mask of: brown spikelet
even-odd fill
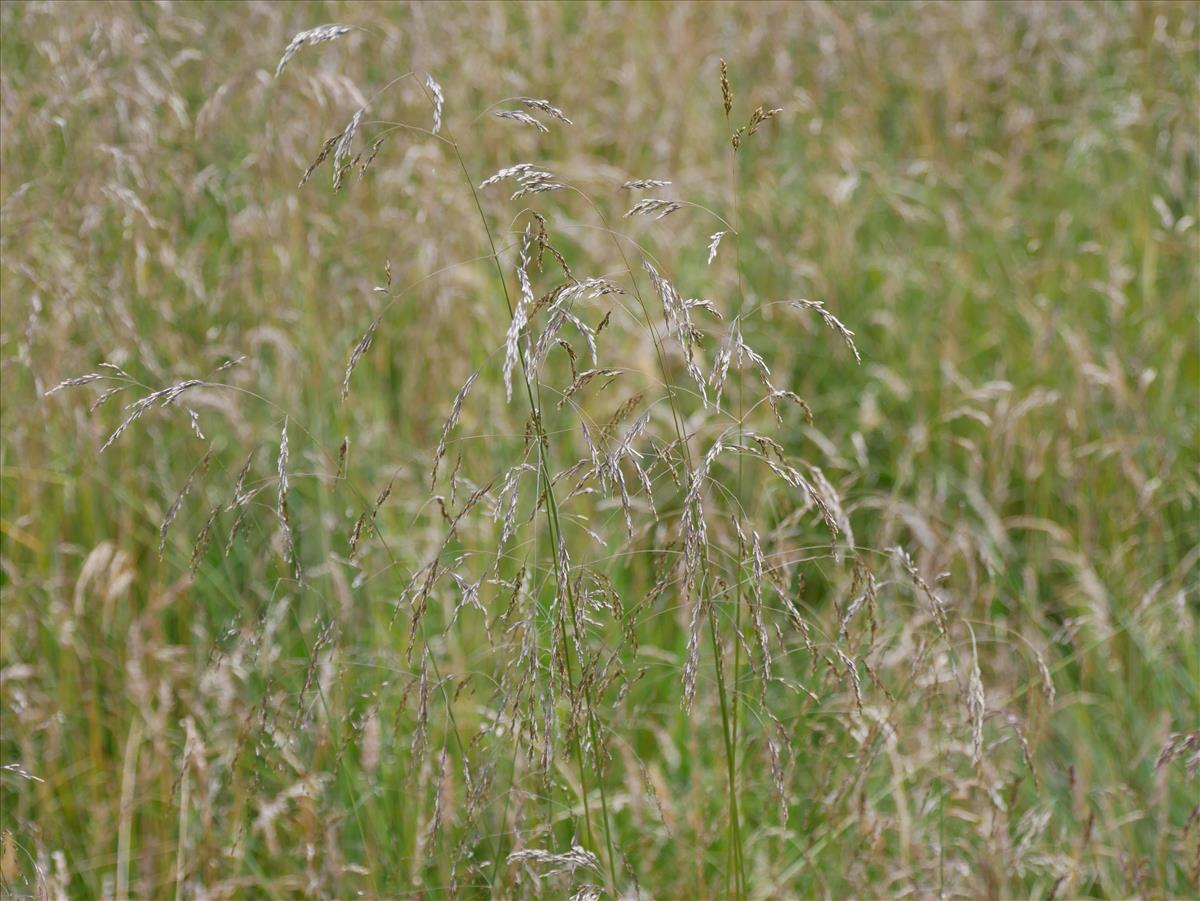
[[[430,690],[428,660],[427,654],[422,654],[418,685],[417,723],[410,744],[410,755],[414,761],[421,760],[425,747],[429,714],[428,710]]]
[[[861,681],[857,666],[853,658],[844,653],[841,649],[835,646],[833,649],[845,669],[853,690],[855,705],[860,715],[863,715],[863,702]]]
[[[366,111],[366,106],[356,110],[348,124],[339,136],[334,148],[332,165],[335,172],[335,189],[338,183],[338,173],[344,171],[351,152],[356,134]]]
[[[1035,649],[1034,653],[1041,681],[1042,692],[1047,701],[1050,705],[1054,704],[1056,693],[1054,682],[1051,673],[1041,652]]]
[[[127,405],[125,409],[129,411],[127,417],[110,436],[101,448],[101,452],[107,450],[132,425],[154,406],[164,407],[172,403],[185,392],[204,383],[199,380],[189,379],[159,390]]]
[[[444,424],[436,452],[431,475],[431,489],[436,482],[440,462],[445,454],[449,433],[458,423],[465,399],[478,378],[479,372],[477,371],[471,374],[457,394],[453,402],[450,414]]]
[[[687,649],[684,668],[684,691],[682,701],[682,705],[685,710],[690,710],[696,691],[696,683],[699,671],[700,641],[700,636],[706,602],[703,598],[698,598],[693,601],[693,607],[688,632]]]
[[[200,562],[211,541],[212,530],[223,508],[223,504],[217,504],[211,509],[207,518],[201,529],[198,533],[193,545],[189,566],[192,573],[196,573]]]
[[[89,413],[93,413],[115,395],[129,387],[128,385],[121,385],[108,389],[101,393],[89,408]]]
[[[298,187],[303,187],[308,181],[317,168],[328,158],[343,135],[338,133],[326,140],[317,156],[313,161],[306,169],[298,183]]]
[[[196,477],[206,472],[214,451],[210,447],[200,462],[190,472],[183,486],[169,508],[160,526],[159,556],[160,560],[164,555],[167,531],[181,508],[189,492]]]
[[[971,657],[967,695],[967,708],[972,730],[972,760],[977,766],[981,760],[983,741],[983,724],[986,713],[986,701],[984,692],[974,631],[970,629],[971,643]]]
[[[782,112],[782,109],[771,109],[765,110],[760,106],[753,113],[748,127],[747,136],[755,134],[756,132],[763,123],[773,118]]]
[[[610,440],[617,425],[627,418],[630,414],[641,402],[644,396],[640,391],[624,401],[612,415],[601,431],[601,442],[606,444]]]
[[[350,439],[348,435],[344,437],[339,449],[337,460],[337,467],[335,480],[340,481],[345,478],[348,453],[350,445]]]
[[[1156,759],[1155,769],[1160,769],[1178,758],[1183,758],[1185,762],[1185,768],[1189,779],[1194,779],[1200,771],[1200,730],[1190,732],[1172,733]]]
[[[782,423],[782,418],[779,412],[776,401],[781,399],[790,401],[798,406],[802,411],[806,422],[811,424],[814,420],[813,413],[807,402],[794,392],[787,390],[774,390],[768,397],[768,401],[779,422]]]
[[[374,526],[378,512],[391,494],[394,482],[390,479],[377,497],[371,509],[361,514],[352,530],[349,540],[349,554],[351,558],[355,557],[363,532]]]
[[[619,370],[606,368],[586,370],[578,374],[572,383],[563,394],[558,404],[559,409],[578,391],[594,379],[619,375]]]
[[[347,364],[341,389],[341,400],[344,401],[348,395],[351,377],[357,364],[372,344],[374,335],[382,319],[382,314],[373,320],[370,326],[353,349]],[[390,268],[389,270],[389,285],[390,283]]]
[[[762,659],[762,674],[765,686],[770,677],[772,659],[767,631],[763,617],[763,578],[765,561],[758,532],[752,530],[751,585],[751,613]]]
[[[226,557],[233,552],[234,543],[238,538],[242,526],[246,521],[246,512],[251,508],[247,506],[240,506],[238,509],[238,516],[234,517],[233,525],[229,526],[229,536],[226,540]]]
[[[385,140],[385,137],[380,137],[374,142],[368,155],[363,159],[359,165],[359,173],[360,177],[364,176],[376,158],[381,147]]]
[[[724,111],[728,120],[731,113],[733,102],[733,96],[728,76],[728,67],[723,57],[720,61],[720,80],[722,92]]]
[[[557,339],[556,343],[562,348],[567,355],[573,380],[578,378],[577,361],[577,356],[575,350],[569,342],[563,339]]]
[[[235,507],[243,506],[249,500],[249,496],[245,492],[245,482],[251,466],[255,452],[252,448],[243,464],[236,479],[233,499],[226,508],[226,511],[231,510]]]

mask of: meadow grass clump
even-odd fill
[[[8,4],[0,12],[0,251],[4,425],[0,448],[0,884],[12,896],[682,898],[1185,896],[1200,889],[1196,813],[1199,350],[1195,332],[1197,12],[1190,5],[1141,5],[677,5],[623,10],[597,5],[118,7]]]

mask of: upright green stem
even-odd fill
[[[734,639],[734,661],[731,736],[727,753],[729,757],[729,784],[733,854],[742,896],[746,895],[746,877],[740,827],[736,802],[736,785],[740,698],[740,687],[742,679],[741,634],[744,564],[743,555],[739,554],[735,594]],[[734,245],[739,304],[735,317],[739,322],[745,303],[745,299],[740,252],[740,226],[738,182],[736,168],[736,149],[731,146],[729,152],[729,184],[732,203],[731,235]],[[745,410],[744,380],[738,379],[738,442],[743,443]],[[738,499],[744,497],[744,459],[738,454]],[[729,110],[726,113],[727,128],[731,126]]]
[[[721,651],[718,639],[713,609],[710,603],[708,618],[722,719],[722,735],[725,749],[729,787],[730,821],[730,847],[733,864],[726,873],[726,892],[733,897],[745,897],[745,881],[737,800],[735,770],[735,757],[731,727],[731,715],[721,661]],[[734,888],[731,894],[728,887],[731,871],[733,875]]]
[[[735,874],[736,881],[733,896],[745,897],[746,892],[744,862],[736,794],[736,683],[732,723],[731,722],[723,671],[719,659],[720,650],[708,590],[707,579],[703,579],[699,603],[710,603],[709,623],[722,713],[722,730],[727,762],[731,818],[730,823],[731,836],[730,847],[734,862],[727,870],[726,893],[730,895],[728,878],[731,872]],[[674,423],[690,481],[697,477],[667,368],[662,347],[628,259],[599,208],[585,193],[579,192],[590,204],[607,232],[612,235],[614,244],[624,263],[631,280],[635,295],[649,328],[666,389]],[[739,662],[735,669],[740,668],[740,643],[734,640]],[[738,612],[740,618],[740,578]],[[739,489],[741,462],[739,458]],[[737,627],[740,633],[740,622]]]
[[[546,458],[547,438],[523,358],[521,362],[522,377],[534,425],[538,447],[539,468],[545,483],[548,522],[553,551],[557,555],[562,540],[556,501],[554,497],[552,479]],[[447,134],[465,178],[488,239],[493,261],[510,317],[515,313],[490,226],[487,221],[474,183],[457,142],[447,128]],[[581,797],[588,840],[593,847],[597,847],[591,823],[586,772],[580,738],[576,736],[575,749],[581,784]],[[609,867],[610,891],[615,897],[617,893],[615,862],[606,792],[602,777],[598,781],[601,798]],[[594,709],[589,686],[580,660],[580,679],[583,687],[590,735],[597,761],[599,748]],[[569,579],[561,579],[556,562],[554,567],[556,583],[559,591],[566,595],[575,638],[581,647],[575,601]],[[569,642],[565,642],[566,650],[568,685],[573,695],[576,691]]]

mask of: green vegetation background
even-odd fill
[[[813,428],[788,419],[787,449],[819,463],[841,494],[862,547],[906,546],[971,611],[990,697],[1025,699],[1037,694],[1038,670],[1011,662],[1036,646],[1051,667],[1057,698],[1038,714],[1032,779],[1000,798],[951,789],[928,794],[935,712],[895,659],[880,670],[906,724],[891,766],[870,776],[882,823],[876,835],[821,814],[818,801],[856,746],[820,707],[791,722],[797,774],[788,827],[778,823],[767,777],[748,769],[743,814],[755,834],[754,893],[804,896],[949,890],[970,895],[1188,896],[1198,885],[1197,783],[1179,759],[1155,766],[1172,734],[1197,729],[1200,358],[1197,333],[1198,13],[1196,4],[435,5],[5,4],[0,12],[0,152],[3,426],[0,442],[0,699],[0,862],[8,892],[186,896],[202,883],[218,896],[445,893],[455,839],[416,865],[429,800],[410,804],[401,632],[389,628],[395,584],[353,585],[335,564],[355,516],[397,472],[379,527],[402,555],[437,528],[427,470],[454,392],[490,352],[479,403],[464,412],[464,434],[509,436],[475,443],[480,458],[520,443],[521,423],[496,390],[504,331],[485,260],[422,283],[389,311],[343,405],[337,397],[348,354],[376,313],[385,259],[402,286],[487,250],[454,159],[417,134],[390,137],[369,174],[333,195],[324,169],[301,191],[298,175],[365,97],[410,68],[434,73],[446,93],[446,114],[478,177],[526,158],[577,171],[615,220],[627,199],[610,190],[626,178],[667,177],[685,199],[726,210],[729,190],[716,58],[727,58],[739,103],[784,109],[739,159],[747,293],[757,299],[821,298],[856,332],[864,366],[814,327],[760,318],[746,334],[816,414]],[[661,672],[638,683],[634,702],[662,727],[636,738],[673,830],[636,808],[616,820],[642,887],[655,898],[722,894],[724,763],[703,710],[691,724],[680,710],[676,626],[667,616],[645,640],[665,648]],[[290,415],[298,541],[324,591],[289,594],[269,499],[256,506],[242,543],[222,556],[228,520],[192,578],[188,560],[210,504],[229,494],[248,448],[259,446],[256,479],[270,477],[283,413]],[[229,377],[246,393],[198,398],[202,442],[181,411],[154,412],[101,455],[129,394],[89,415],[90,387],[43,396],[57,382],[114,360],[153,389],[245,355]],[[721,301],[730,279],[703,263],[712,222],[690,209],[633,231],[671,259],[676,282]],[[478,113],[508,95],[547,96],[575,120],[544,139]],[[313,670],[330,691],[310,729],[262,729],[267,703],[302,697]],[[273,66],[293,33],[329,21],[366,30],[299,54],[276,81]],[[829,559],[805,569],[814,616],[835,619],[840,577]],[[158,552],[160,522],[211,440],[218,453]],[[386,96],[386,115],[428,127],[429,109],[413,87]],[[479,637],[463,633],[444,648],[450,672],[469,673]],[[321,481],[344,435],[352,436],[348,489]],[[363,758],[369,710],[382,710],[382,763]],[[264,828],[262,807],[302,781],[301,767],[321,790],[288,796]],[[494,199],[488,214],[502,234],[515,210]],[[585,222],[583,206],[555,198],[563,222]],[[321,655],[323,628],[337,622],[336,655]],[[999,804],[1011,831],[986,833]],[[911,823],[896,817],[912,793]]]

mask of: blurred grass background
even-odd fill
[[[345,554],[346,522],[398,472],[380,528],[405,554],[438,530],[424,491],[441,424],[462,381],[504,342],[485,259],[486,243],[452,155],[406,132],[389,136],[371,173],[339,193],[295,182],[322,145],[376,89],[409,69],[433,72],[446,93],[446,116],[476,176],[531,158],[585,186],[612,221],[628,206],[610,186],[635,177],[670,178],[679,197],[720,210],[729,200],[716,59],[728,59],[737,101],[784,109],[740,156],[742,259],[749,299],[822,298],[857,334],[862,368],[812,327],[765,312],[744,327],[782,381],[812,405],[816,425],[788,431],[788,449],[818,462],[842,495],[860,547],[904,546],[951,590],[989,648],[984,683],[1004,703],[1037,695],[1037,674],[1008,660],[1033,648],[1048,660],[1057,696],[1024,709],[1039,776],[1002,798],[927,793],[923,723],[936,708],[900,700],[894,770],[878,777],[879,830],[847,829],[813,804],[855,746],[818,708],[795,720],[796,783],[789,826],[773,825],[770,793],[746,787],[745,816],[759,834],[757,894],[795,897],[914,893],[1002,897],[1044,895],[1180,897],[1198,891],[1197,783],[1178,760],[1155,766],[1172,734],[1197,729],[1200,353],[1197,330],[1199,8],[1193,4],[70,4],[6,3],[0,11],[2,365],[0,725],[0,869],[13,895],[250,896],[448,893],[454,846],[420,869],[421,813],[406,804],[407,774],[388,749],[408,745],[411,724],[390,708],[403,688],[387,578],[356,585],[332,561]],[[671,828],[651,833],[634,810],[618,823],[649,897],[720,896],[723,833],[709,822],[725,778],[713,733],[679,715],[676,665],[633,693],[647,727],[638,746]],[[291,417],[299,542],[325,592],[288,593],[267,500],[228,559],[212,552],[191,578],[192,541],[210,505],[227,496],[250,447],[265,482],[284,413]],[[246,394],[204,393],[191,402],[218,452],[158,559],[159,523],[205,449],[181,412],[154,414],[102,455],[97,451],[120,419],[119,397],[89,416],[90,396],[44,391],[109,360],[156,389],[245,355],[229,380]],[[731,270],[704,266],[712,220],[689,209],[631,231],[673,260],[677,280],[720,299],[737,283]],[[543,138],[478,114],[508,95],[548,96],[576,122]],[[377,313],[385,259],[398,286],[419,283],[390,309],[343,405],[336,400],[348,353]],[[474,445],[478,460],[521,438],[522,422],[495,395],[464,414],[464,432],[514,436]],[[272,721],[322,667],[324,716],[301,737]],[[292,34],[328,21],[363,30],[299,55],[277,81],[273,67]],[[558,195],[550,200],[565,248],[597,253],[583,202]],[[428,123],[429,110],[411,79],[372,105],[380,119]],[[815,609],[834,610],[836,568],[819,560],[804,572]],[[459,634],[444,646],[450,672],[468,672],[477,636]],[[348,487],[323,482],[344,435],[352,436]],[[383,730],[383,762],[362,753],[368,730]],[[890,649],[897,691],[910,644]],[[336,654],[321,653],[325,626],[337,621]],[[488,211],[499,233],[509,228],[507,207]],[[677,639],[666,623],[659,634],[667,661]]]

